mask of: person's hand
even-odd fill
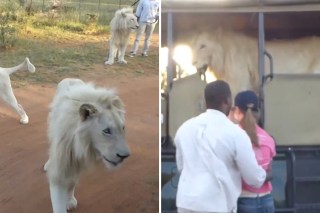
[[[272,177],[272,173],[271,162],[268,166],[268,168],[266,170],[266,178],[265,182],[271,181]]]

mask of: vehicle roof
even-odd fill
[[[320,11],[320,0],[161,0],[161,8],[163,13],[170,12],[190,12],[194,13],[205,12],[271,12],[306,11]]]

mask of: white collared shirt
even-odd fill
[[[159,16],[159,0],[140,0],[140,2],[137,7],[136,14],[137,17],[139,17],[139,22],[146,23],[153,23],[156,21],[156,17]]]
[[[178,130],[175,137],[176,151],[176,160],[178,169],[181,173],[179,181],[176,203],[177,207],[195,211],[218,212],[231,212],[236,210],[237,206],[237,200],[241,192],[241,176],[249,184],[256,187],[260,187],[264,182],[266,177],[266,173],[257,163],[250,140],[246,133],[239,127],[230,121],[224,114],[219,111],[209,109],[204,113],[185,122]]]

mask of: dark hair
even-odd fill
[[[207,108],[210,109],[220,109],[220,108],[223,103],[227,103],[228,98],[231,98],[231,91],[229,86],[226,82],[221,80],[217,80],[206,85],[204,93],[206,104]]]
[[[240,124],[244,130],[245,130],[249,137],[251,141],[255,146],[259,146],[259,142],[258,137],[256,130],[256,125],[258,117],[258,98],[254,92],[252,91],[244,91],[239,93],[238,93],[235,98],[235,106],[239,107],[240,110],[244,113],[244,117],[243,118],[240,122]]]

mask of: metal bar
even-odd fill
[[[287,188],[290,189],[289,194],[288,192],[288,197],[286,197],[286,199],[288,202],[288,206],[294,209],[295,209],[295,204],[296,202],[295,197],[296,189],[295,170],[295,165],[296,159],[294,149],[293,151],[290,147],[289,150],[290,152],[288,153],[289,157],[288,159],[287,176]]]
[[[259,85],[259,89],[260,107],[260,124],[263,129],[264,126],[264,100],[263,83],[263,79],[265,71],[264,68],[265,68],[264,63],[265,42],[264,25],[264,15],[261,11],[258,15],[258,24],[259,22],[258,31],[258,36],[259,34],[258,43],[258,57]]]
[[[277,146],[277,152],[290,152],[292,150],[296,152],[311,152],[309,151],[315,152],[319,152],[320,150],[320,146],[288,146],[290,147],[286,146]]]
[[[167,75],[167,88],[166,92],[167,100],[167,107],[166,105],[167,110],[166,117],[165,119],[167,123],[166,128],[167,126],[166,130],[167,140],[170,139],[169,134],[169,125],[170,127],[169,120],[170,112],[169,108],[170,104],[170,97],[169,92],[171,89],[173,78],[174,67],[173,58],[173,15],[172,13],[168,13],[167,18],[167,36],[168,52],[168,56]]]
[[[167,83],[168,87],[167,91],[169,91],[171,89],[171,85],[173,80],[173,73],[174,65],[172,57],[173,55],[173,15],[172,13],[168,13],[167,18],[167,35],[168,53],[168,58],[167,75]]]
[[[269,74],[268,74],[264,76],[263,75],[262,84],[262,88],[264,85],[268,80],[269,78],[271,82],[272,78],[273,80],[273,58],[271,54],[265,50],[264,54],[266,55],[269,60],[270,65],[270,69]]]
[[[295,209],[289,208],[284,208],[286,209],[283,208],[281,209],[277,209],[276,208],[275,213],[294,213],[295,211]]]
[[[313,176],[311,177],[296,177],[296,182],[304,182],[302,183],[309,182],[320,182],[320,177],[318,176]],[[318,205],[320,205],[319,203]]]
[[[295,172],[296,168],[295,170],[296,158],[295,153],[292,149],[291,155],[292,159],[292,181],[293,187],[292,185],[293,192],[292,196],[293,206],[292,206],[295,210],[296,200],[296,192],[297,194],[296,185],[296,170]]]

